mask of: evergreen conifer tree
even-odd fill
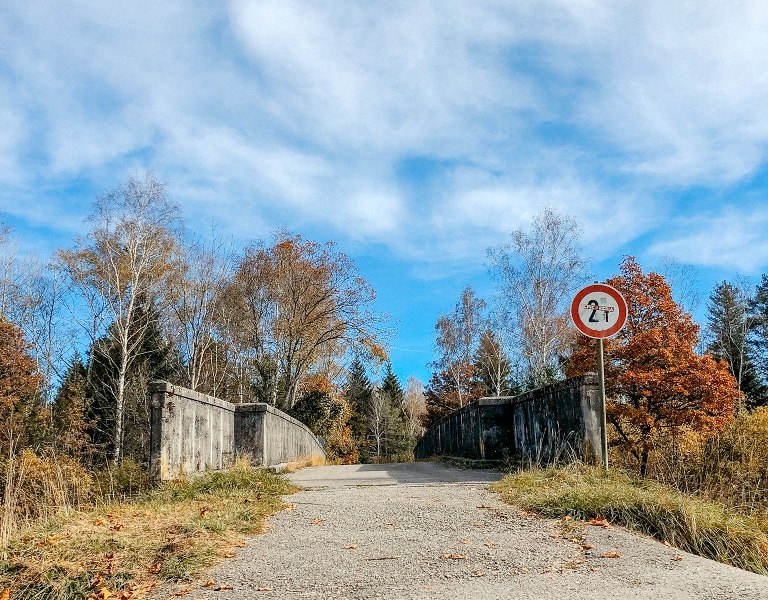
[[[370,449],[370,423],[373,398],[373,388],[367,376],[361,359],[357,355],[350,366],[348,378],[344,390],[344,394],[351,411],[349,422],[350,432],[353,442],[357,448],[361,462],[366,462]]]

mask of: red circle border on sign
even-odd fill
[[[626,322],[628,309],[626,301],[622,294],[615,288],[606,284],[591,284],[578,291],[571,304],[571,308],[570,313],[572,321],[579,331],[590,338],[599,339],[611,337],[623,328]],[[587,295],[593,292],[602,292],[611,296],[618,303],[618,316],[616,324],[606,330],[598,331],[592,330],[586,327],[581,321],[578,316],[580,304]]]

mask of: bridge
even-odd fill
[[[209,470],[224,469],[232,465],[238,457],[247,457],[253,466],[270,466],[316,456],[326,457],[322,445],[306,425],[270,405],[263,403],[251,403],[235,404],[163,381],[150,382],[151,406],[150,475],[159,480],[168,480]]]
[[[602,458],[600,438],[601,423],[600,406],[597,378],[593,372],[573,378],[515,396],[482,398],[449,414],[430,427],[419,441],[415,449],[416,459],[438,456],[508,462],[526,465],[575,460],[598,461]]]

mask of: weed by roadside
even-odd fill
[[[577,519],[587,520],[601,516],[609,521],[650,535],[686,551],[757,573],[768,575],[768,522],[756,516],[739,514],[726,508],[721,504],[687,496],[671,488],[649,480],[634,479],[622,471],[612,470],[605,472],[600,468],[577,464],[561,468],[534,469],[507,476],[492,487],[509,503],[553,517],[570,516]]]
[[[190,580],[220,559],[233,555],[243,536],[261,531],[265,518],[284,507],[280,496],[296,491],[290,484],[265,470],[238,465],[226,472],[212,472],[190,480],[170,483],[127,502],[112,502],[47,520],[11,539],[5,551],[7,560],[0,563],[0,588],[11,588],[11,598],[35,600],[104,599],[108,597],[123,600],[136,598],[161,582],[180,582]]]

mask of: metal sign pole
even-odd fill
[[[604,470],[608,469],[607,431],[606,407],[605,384],[603,338],[597,339],[597,359],[598,381],[598,392],[600,400],[601,424],[601,450],[603,458]]]

